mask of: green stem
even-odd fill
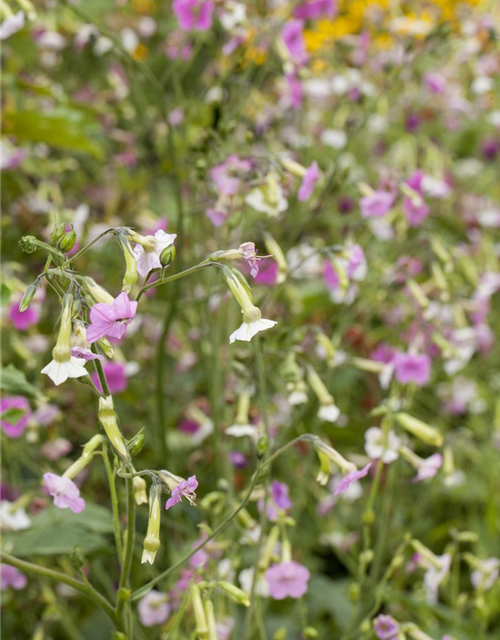
[[[128,520],[127,525],[126,540],[126,544],[124,552],[122,570],[120,578],[120,588],[127,587],[129,586],[130,578],[130,573],[133,557],[133,551],[135,532],[135,499],[134,494],[133,479],[127,477],[126,481],[127,485],[127,516]]]
[[[123,559],[122,556],[122,544],[119,520],[119,509],[114,472],[110,463],[107,444],[104,444],[102,450],[102,455],[105,467],[109,485],[112,505],[113,518],[113,522],[115,542],[120,563],[121,564]]]
[[[205,545],[226,529],[237,516],[241,510],[245,508],[249,501],[252,493],[257,483],[260,473],[260,463],[258,462],[257,467],[253,475],[248,489],[242,501],[238,506],[204,541],[175,563],[171,567],[160,574],[132,594],[131,601],[139,599],[145,595],[158,583],[180,567],[185,563],[196,553],[205,547]]]
[[[57,582],[61,582],[68,585],[89,599],[106,614],[117,628],[121,629],[121,625],[111,604],[98,592],[93,588],[90,584],[86,585],[72,577],[60,572],[19,559],[5,552],[0,551],[0,557],[3,562],[20,570],[29,573],[50,579]]]
[[[108,229],[99,235],[91,241],[76,253],[65,261],[61,266],[62,268],[66,267],[83,255],[94,245],[103,237],[107,234],[111,232],[115,233],[115,229]]]
[[[209,261],[204,261],[204,262],[173,275],[156,281],[141,288],[137,296],[136,301],[139,301],[143,294],[148,291],[169,282],[172,282],[186,276],[201,270],[204,268],[211,266],[218,266],[218,263],[213,262]]]

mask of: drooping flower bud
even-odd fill
[[[228,582],[222,581],[218,581],[217,585],[221,587],[235,603],[248,607],[250,606],[250,600],[247,593],[241,589],[232,584]]]
[[[136,505],[147,504],[148,502],[148,497],[146,492],[147,484],[143,478],[139,476],[135,476],[133,479],[134,497]]]
[[[119,455],[122,460],[129,463],[131,460],[130,454],[119,426],[117,415],[114,409],[114,405],[112,396],[101,396],[99,399],[98,417],[112,445]]]
[[[122,292],[129,293],[136,282],[138,277],[137,268],[137,262],[129,242],[125,234],[123,233],[118,233],[117,237],[124,256],[126,268],[122,284]]]
[[[191,601],[196,623],[196,633],[199,640],[209,640],[209,632],[206,615],[199,587],[196,583],[193,583],[190,588]]]
[[[29,307],[33,298],[36,293],[37,289],[37,282],[36,282],[29,285],[26,290],[19,304],[19,313],[25,312]]]
[[[85,277],[83,280],[84,287],[90,294],[95,301],[101,303],[112,304],[114,300],[113,296],[107,292],[104,288],[97,284],[93,279],[89,277]]]
[[[443,436],[437,429],[403,412],[400,412],[394,415],[396,419],[403,428],[427,444],[438,447],[442,446],[443,442]]]
[[[71,479],[75,478],[92,460],[96,449],[104,443],[104,437],[98,433],[90,439],[83,448],[82,454],[64,473],[62,477],[65,477]]]
[[[146,537],[144,540],[143,551],[141,562],[142,564],[147,563],[153,564],[158,550],[161,544],[159,536],[161,517],[161,498],[162,488],[159,483],[153,482],[150,489],[149,496],[149,516]]]

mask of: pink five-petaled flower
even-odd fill
[[[334,491],[334,497],[340,494],[345,493],[351,484],[356,481],[366,476],[370,469],[372,463],[370,461],[363,469],[359,470],[352,471],[343,477],[341,481]]]
[[[24,588],[27,584],[27,579],[25,575],[16,568],[5,564],[0,564],[0,590],[4,590],[10,587],[16,590],[20,590]]]
[[[307,592],[310,573],[308,569],[297,562],[292,561],[286,563],[276,564],[270,567],[266,573],[266,578],[269,585],[269,589],[271,597],[276,600],[281,600],[287,597],[296,598],[300,598]]]
[[[183,480],[172,489],[172,495],[167,501],[165,507],[167,510],[181,502],[183,497],[186,497],[191,504],[195,504],[195,497],[196,499],[195,491],[198,486],[198,482],[195,475],[194,475],[185,480]]]
[[[43,477],[45,486],[50,494],[54,499],[54,505],[60,509],[64,509],[68,508],[75,513],[81,513],[85,507],[85,503],[84,499],[80,497],[80,491],[74,482],[68,478],[51,473],[45,473]]]
[[[424,386],[428,381],[430,377],[431,363],[430,357],[426,354],[413,354],[400,352],[396,354],[393,362],[394,366],[396,380],[402,384],[408,384],[413,382],[419,386]]]
[[[12,438],[19,438],[23,433],[32,414],[31,408],[26,398],[22,396],[4,396],[0,401],[0,413],[2,414],[1,425],[6,435]]]
[[[383,216],[390,210],[394,203],[394,195],[386,191],[379,190],[381,191],[375,191],[371,194],[360,199],[359,203],[360,205],[362,215],[364,218],[377,217]]]
[[[399,626],[392,616],[386,615],[380,615],[372,621],[374,625],[374,630],[376,635],[379,640],[394,640],[399,632]]]
[[[92,343],[106,336],[111,338],[120,339],[124,336],[127,326],[136,314],[138,302],[129,300],[127,293],[123,292],[110,304],[106,303],[97,303],[91,308],[90,315],[90,324],[87,330],[87,342]]]
[[[312,193],[316,184],[320,177],[320,172],[317,163],[314,161],[306,171],[304,176],[300,187],[298,191],[298,201],[304,201],[308,200]]]
[[[282,31],[282,36],[284,43],[293,63],[299,66],[304,65],[308,59],[303,31],[303,22],[300,20],[292,20],[286,23]]]
[[[212,15],[214,7],[214,3],[210,0],[173,0],[172,9],[176,16],[181,30],[186,31],[206,31],[210,29],[212,25]]]

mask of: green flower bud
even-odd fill
[[[257,447],[257,454],[259,458],[263,457],[267,451],[269,446],[269,439],[267,436],[263,436],[258,440]]]
[[[69,232],[65,233],[63,237],[59,241],[57,244],[57,248],[64,253],[71,251],[75,244],[77,236],[75,231],[72,228]]]
[[[21,313],[25,311],[29,308],[31,302],[37,290],[37,283],[35,282],[28,286],[20,302],[19,307],[19,312]]]
[[[145,439],[144,433],[142,431],[137,434],[132,438],[127,441],[127,447],[129,450],[131,455],[134,456],[138,454],[142,449],[144,445]]]
[[[437,429],[405,413],[401,412],[395,415],[396,419],[404,429],[412,434],[427,444],[439,447],[443,444],[443,436]]]
[[[250,607],[250,600],[246,592],[232,584],[224,581],[221,581],[216,584],[221,587],[235,603],[240,604],[246,607]]]
[[[176,250],[174,245],[165,248],[160,256],[160,261],[163,267],[167,267],[175,260]]]
[[[56,225],[52,231],[49,240],[50,244],[54,246],[60,241],[65,234],[66,232],[64,223],[59,223],[61,224]]]
[[[33,236],[24,236],[19,242],[20,245],[23,252],[28,253],[28,254],[33,253],[37,250],[38,246],[38,240]]]
[[[69,558],[70,563],[73,568],[77,571],[81,569],[85,561],[85,558],[81,547],[77,546],[71,551]]]

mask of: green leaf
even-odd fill
[[[1,419],[11,425],[17,424],[23,417],[27,411],[19,409],[11,408],[1,414]]]
[[[8,112],[4,114],[3,133],[13,135],[21,142],[25,141],[32,142],[42,142],[58,148],[84,152],[98,158],[102,158],[102,149],[97,143],[90,139],[90,134],[98,133],[99,129],[94,125],[90,125],[85,115],[81,111],[65,108],[61,108],[48,113],[41,113],[37,111],[30,111]]]
[[[27,381],[24,373],[18,370],[14,365],[11,364],[6,367],[2,367],[0,371],[0,389],[9,395],[20,395],[28,397],[41,399],[42,395],[36,388]]]
[[[52,505],[38,514],[32,521],[32,528],[38,528],[43,529],[49,527],[57,527],[61,525],[75,525],[93,532],[106,534],[113,532],[112,512],[101,505],[91,504],[86,504],[85,510],[80,514],[76,514],[68,509],[60,509]]]
[[[12,554],[21,557],[35,555],[53,555],[70,554],[76,547],[80,547],[84,555],[109,546],[107,540],[99,534],[91,531],[81,525],[68,523],[57,523],[43,528],[33,527],[28,530],[16,533],[15,537],[6,536],[6,542],[10,537],[13,542]],[[80,514],[83,520],[85,515]]]

